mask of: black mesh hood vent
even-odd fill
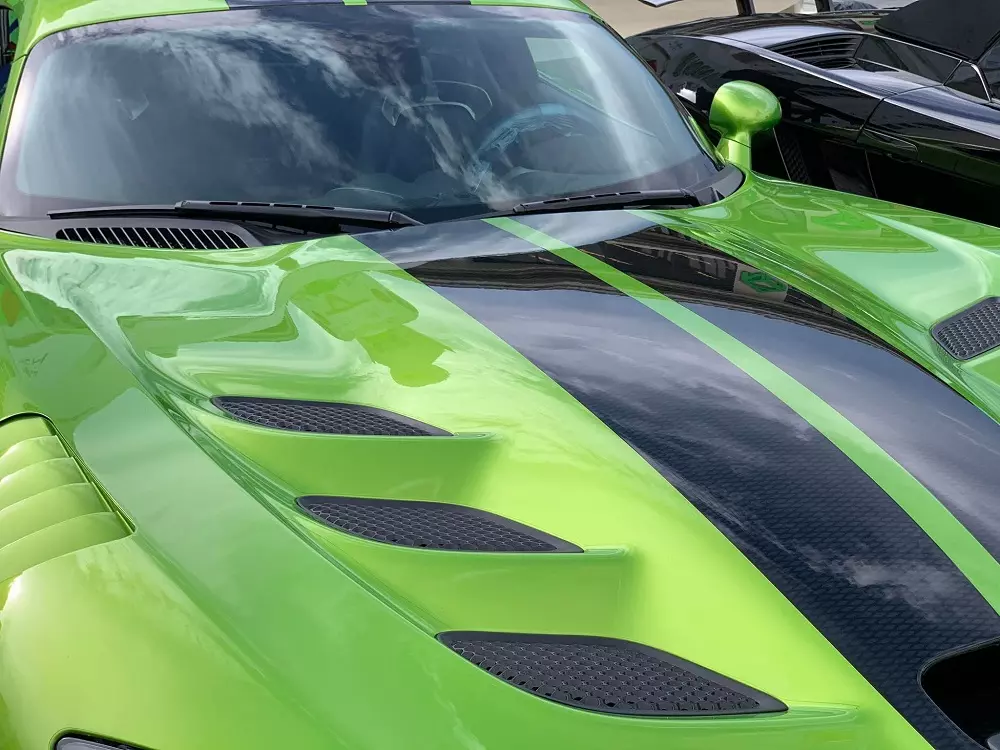
[[[300,498],[299,503],[304,510],[320,522],[349,534],[391,545],[428,549],[473,552],[513,552],[524,553],[581,552],[580,548],[538,530],[482,510],[446,503],[312,496]]]
[[[851,67],[854,63],[854,57],[862,37],[847,35],[833,35],[779,44],[770,49],[775,52],[824,69],[835,69]]]
[[[214,250],[242,249],[251,246],[242,237],[232,232],[220,229],[176,226],[133,226],[72,226],[59,229],[56,233],[56,239],[76,242],[158,249]]]
[[[780,701],[665,652],[633,642],[598,637],[460,632],[439,634],[439,639],[457,653],[486,671],[516,687],[555,702],[597,712],[641,716],[711,716],[776,712],[787,709]]]
[[[250,424],[282,430],[322,434],[400,437],[442,436],[450,433],[394,413],[375,408],[352,404],[244,397],[226,397],[213,398],[214,405],[236,419]]]
[[[1000,298],[993,297],[984,300],[942,322],[938,323],[932,330],[933,337],[950,355],[959,360],[971,359],[1000,346]]]

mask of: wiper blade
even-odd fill
[[[673,190],[635,191],[577,195],[518,204],[505,213],[518,215],[583,210],[595,210],[645,206],[668,206],[697,207],[704,204],[694,192],[684,189]]]
[[[185,200],[172,205],[127,205],[53,211],[48,213],[50,219],[143,216],[175,216],[225,220],[258,222],[289,227],[315,233],[341,233],[343,224],[378,229],[388,229],[420,225],[419,221],[397,211],[391,211],[315,205],[234,201],[197,201]]]

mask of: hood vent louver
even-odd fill
[[[233,232],[217,228],[186,226],[152,226],[133,225],[105,226],[90,225],[63,227],[56,232],[56,239],[75,242],[156,249],[215,250],[243,249],[251,246],[244,238]]]
[[[299,505],[312,517],[324,524],[354,536],[396,546],[450,551],[508,553],[582,552],[580,548],[538,530],[482,510],[445,503],[313,496],[299,498]]]
[[[215,406],[237,420],[258,426],[281,430],[319,434],[365,436],[406,437],[447,436],[451,434],[437,428],[388,411],[354,404],[245,397],[216,397],[212,401]]]
[[[927,694],[955,725],[980,744],[1000,750],[1000,679],[1000,641],[944,657],[927,667],[921,676],[921,684]]]
[[[992,297],[983,300],[969,308],[935,325],[931,332],[935,340],[956,360],[969,360],[1000,346],[1000,298]]]
[[[774,52],[825,69],[841,69],[851,67],[855,61],[855,55],[860,44],[861,38],[857,36],[843,35],[833,35],[779,44],[770,48]]]
[[[780,701],[665,652],[633,642],[598,637],[460,632],[439,634],[439,640],[463,657],[498,678],[539,697],[576,708],[611,714],[653,717],[700,717],[777,712],[787,710]]]
[[[60,556],[123,538],[131,533],[101,494],[44,419],[37,417],[19,417],[0,424],[0,582],[8,581],[31,568]]]

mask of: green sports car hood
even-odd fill
[[[23,452],[18,415],[42,414],[91,483],[126,521],[125,532],[107,537],[71,534],[47,554],[35,531],[32,555],[6,537],[0,508],[0,563],[12,570],[0,621],[0,745],[13,750],[41,750],[67,732],[161,750],[384,750],[872,748],[977,748],[999,727],[982,687],[994,649],[963,653],[1000,638],[999,376],[996,353],[959,361],[934,341],[933,326],[998,291],[1000,231],[919,211],[753,177],[729,199],[700,209],[662,212],[593,212],[460,222],[223,253],[147,251],[3,235],[1,442]],[[672,664],[649,675],[644,699],[621,649]],[[33,464],[0,480],[0,507],[12,506],[8,491]],[[489,512],[460,522],[431,503]],[[398,502],[420,501],[393,531]],[[271,399],[363,406],[338,410]]]

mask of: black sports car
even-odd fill
[[[763,173],[898,202],[1000,225],[996,203],[1000,188],[1000,0],[917,0],[889,10],[884,0],[811,0],[815,13],[752,14],[752,1],[740,0],[741,15],[670,26],[635,35],[629,41],[707,130],[708,113],[714,92],[729,79],[750,80],[770,88],[780,98],[785,115],[781,125],[754,147],[754,168]]]

